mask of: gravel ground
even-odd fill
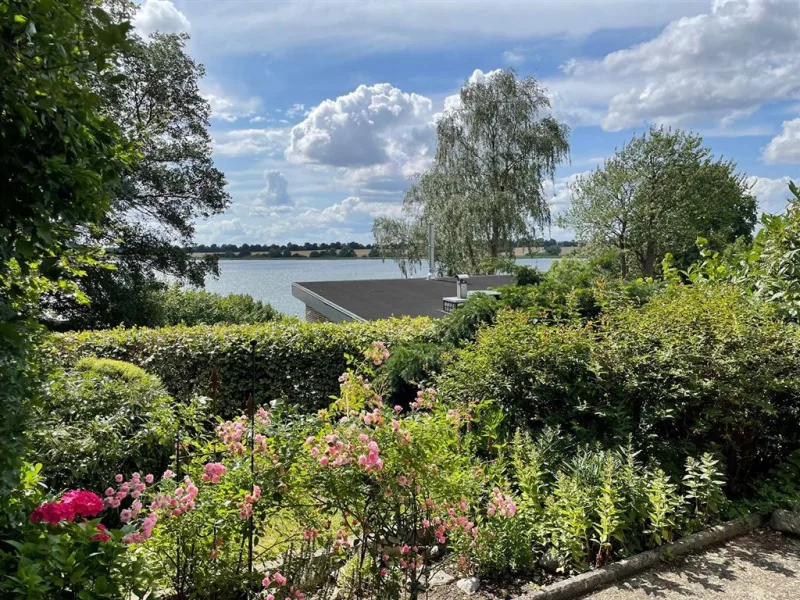
[[[800,538],[794,538],[764,528],[698,554],[683,557],[594,593],[584,596],[581,600],[694,600],[800,600]]]

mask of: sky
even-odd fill
[[[307,0],[143,0],[134,25],[140,33],[187,31],[192,36],[187,51],[207,69],[200,88],[212,107],[211,129],[215,163],[226,175],[232,202],[227,212],[197,224],[197,243],[268,243],[340,241],[372,242],[371,223],[376,216],[398,216],[409,178],[429,167],[436,149],[435,123],[465,82],[490,77],[493,70],[513,67],[520,76],[533,75],[547,90],[556,117],[570,126],[571,158],[545,186],[554,215],[569,205],[569,182],[598,166],[634,135],[661,124],[699,132],[715,155],[735,160],[748,180],[763,212],[782,212],[790,179],[800,180],[800,2],[767,0],[513,0]],[[540,234],[558,239],[572,239],[572,232],[555,227]]]

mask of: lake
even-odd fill
[[[375,259],[281,259],[254,260],[219,260],[220,278],[206,278],[206,290],[221,294],[250,294],[253,298],[267,302],[280,312],[289,315],[304,315],[304,305],[291,295],[291,283],[303,281],[330,281],[401,278],[402,274],[394,261],[383,261]],[[554,259],[550,258],[535,259],[518,259],[516,264],[534,266],[544,271],[548,269]],[[423,277],[428,273],[426,261],[414,277]]]

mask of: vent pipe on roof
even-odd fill
[[[432,221],[428,225],[428,244],[429,248],[428,257],[429,269],[427,277],[430,280],[435,278],[434,270],[435,250],[435,238],[434,225]]]

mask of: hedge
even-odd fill
[[[157,377],[132,364],[114,360],[85,357],[72,369],[51,372],[41,402],[36,408],[27,433],[29,444],[29,459],[44,464],[43,472],[51,489],[69,488],[103,490],[112,482],[115,474],[123,472],[161,473],[169,464],[177,428],[177,407]]]
[[[373,341],[380,340],[390,344],[404,341],[427,341],[433,338],[433,322],[426,318],[406,318],[362,323],[308,323],[291,319],[250,325],[178,326],[154,329],[136,328],[54,334],[49,337],[45,348],[50,361],[57,366],[68,367],[87,355],[115,359],[133,363],[158,376],[170,394],[184,401],[199,393],[212,399],[211,410],[224,417],[232,417],[244,408],[253,376],[250,341],[256,341],[255,379],[257,403],[262,405],[276,398],[309,411],[327,406],[338,389],[338,377],[346,367],[346,354],[354,355]]]
[[[728,285],[677,286],[657,295],[643,307],[622,307],[593,324],[540,325],[525,311],[500,311],[496,326],[480,330],[476,344],[457,351],[445,365],[437,383],[444,399],[497,400],[514,418],[534,427],[557,426],[585,441],[602,440],[607,443],[624,443],[630,435],[637,447],[664,464],[681,465],[686,456],[711,450],[725,461],[731,491],[800,447],[800,328],[773,318],[769,308]]]

